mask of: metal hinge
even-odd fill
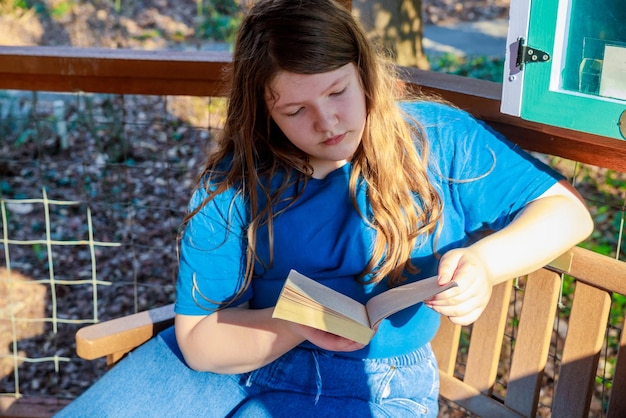
[[[524,65],[528,63],[542,62],[546,62],[550,61],[550,54],[541,50],[532,47],[525,44],[525,38],[519,38],[518,43],[518,49],[516,65],[520,70],[523,69]]]

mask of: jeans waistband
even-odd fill
[[[303,348],[295,348],[272,363],[262,368],[243,376],[246,386],[257,385],[272,390],[284,390],[311,394],[317,397],[324,393],[330,396],[348,396],[369,399],[380,391],[376,389],[385,384],[392,375],[407,373],[424,368],[431,368],[434,358],[430,345],[428,344],[406,355],[375,359],[358,359],[339,355],[321,350],[314,350]]]
[[[351,360],[365,363],[366,365],[373,364],[378,364],[394,366],[405,366],[418,364],[431,357],[432,351],[430,343],[428,343],[414,351],[403,355],[381,358],[369,358],[359,359],[341,355],[341,353],[331,353],[326,351],[305,349],[304,350],[314,351],[319,355],[324,356],[337,357],[347,361]]]

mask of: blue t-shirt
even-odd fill
[[[441,255],[451,249],[467,245],[480,231],[501,229],[530,201],[538,197],[562,177],[461,110],[441,104],[418,102],[401,104],[405,111],[423,126],[430,149],[429,177],[439,192],[443,203],[443,214],[436,250]],[[310,179],[299,198],[274,220],[274,245],[273,262],[269,263],[268,228],[259,228],[257,238],[257,254],[261,262],[255,262],[253,282],[237,303],[249,302],[252,309],[274,306],[289,271],[294,269],[363,303],[373,296],[388,289],[386,279],[375,285],[363,285],[356,280],[369,260],[374,240],[374,232],[354,207],[349,192],[349,179],[352,167],[349,163],[320,179]],[[248,219],[245,199],[233,190],[220,195],[201,210],[187,225],[181,243],[180,267],[177,288],[176,312],[185,315],[206,315],[212,313],[218,303],[230,299],[242,286],[246,263],[246,231]],[[421,303],[393,315],[382,322],[376,334],[368,346],[361,350],[343,355],[361,358],[378,358],[406,354],[429,342],[439,326],[439,315]],[[420,273],[408,277],[409,282],[437,274],[438,259],[435,255],[434,236],[427,236],[418,243],[412,253],[412,261]],[[366,187],[362,181],[357,190],[357,203],[362,214],[372,214],[366,196]],[[190,208],[196,208],[206,197],[205,190],[198,190],[191,199]]]

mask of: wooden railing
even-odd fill
[[[607,168],[626,173],[626,141],[590,134],[523,120],[500,112],[502,84],[439,73],[421,71],[413,69],[406,69],[403,78],[424,92],[435,94],[464,109],[485,122],[525,149],[565,158],[583,163]]]
[[[157,95],[224,96],[228,88],[223,81],[223,69],[230,63],[231,54],[224,52],[109,50],[105,49],[86,49],[59,47],[18,47],[0,46],[0,89],[66,92],[90,92]],[[497,83],[402,67],[399,74],[408,87],[429,94],[435,94],[464,109],[486,122],[524,148],[626,173],[626,141],[609,138],[526,121],[500,112],[501,85]]]

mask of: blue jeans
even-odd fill
[[[247,417],[387,417],[436,417],[438,412],[438,372],[435,358],[429,344],[408,355],[393,358],[357,360],[316,350],[295,348],[270,364],[252,372],[235,375],[223,375],[192,370],[185,363],[175,340],[172,327],[130,354],[84,393],[59,413],[56,417]]]

